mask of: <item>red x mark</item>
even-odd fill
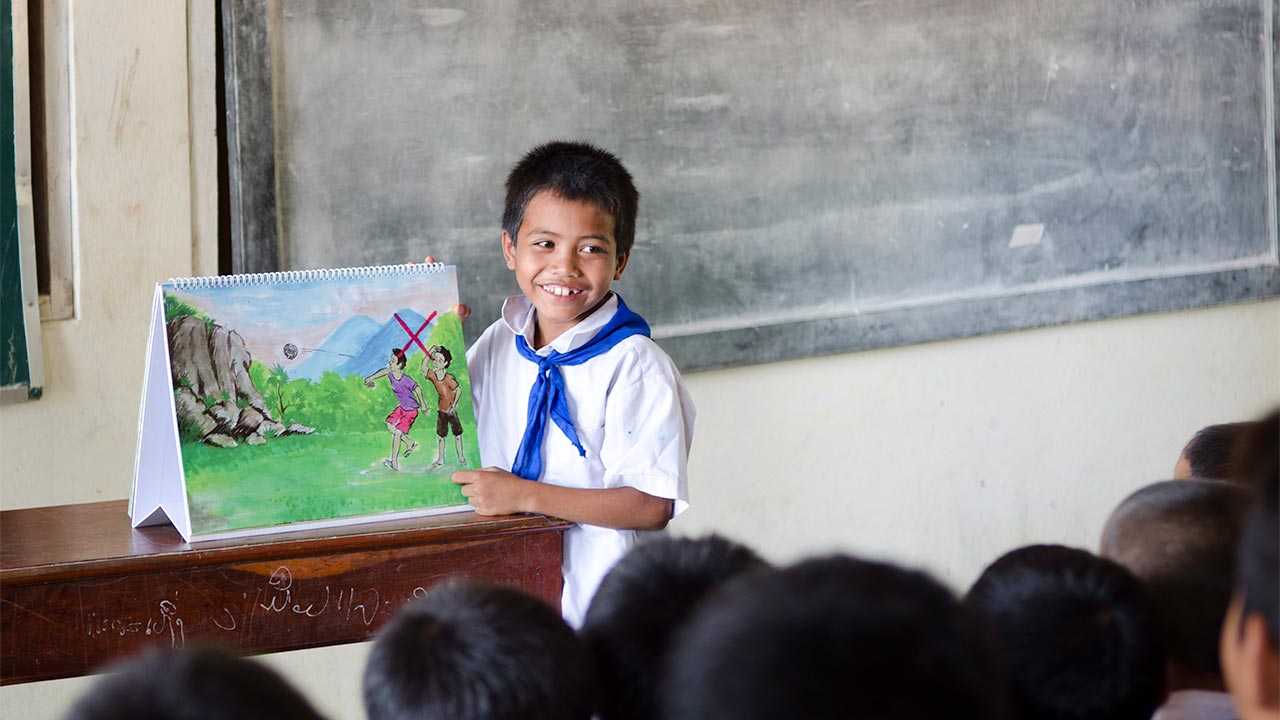
[[[407,352],[410,346],[415,343],[423,350],[424,354],[429,354],[419,337],[420,333],[429,325],[436,315],[437,311],[433,311],[426,319],[416,332],[411,331],[409,327],[399,315],[395,313],[392,314],[398,322],[410,337],[409,341],[402,347],[402,353]]]

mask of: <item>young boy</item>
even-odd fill
[[[363,678],[363,698],[368,720],[506,720],[520,718],[531,720],[589,720],[595,695],[594,677],[585,647],[551,606],[516,589],[471,582],[434,587],[421,599],[400,610],[379,633],[369,655]]]
[[[460,387],[456,377],[446,371],[452,360],[452,354],[447,348],[434,344],[423,357],[421,368],[425,378],[433,385],[438,397],[436,434],[438,439],[436,458],[430,467],[437,469],[444,465],[446,437],[451,430],[454,437],[457,462],[464,467],[467,463],[464,452],[462,438],[462,427],[456,411]]]
[[[216,646],[196,648],[151,650],[124,662],[93,684],[65,715],[64,720],[226,720],[323,720],[321,716],[297,690],[273,670],[255,661],[242,658]]]
[[[401,348],[393,348],[390,354],[387,367],[381,369],[365,378],[365,385],[370,388],[375,387],[375,380],[386,375],[399,404],[386,419],[386,425],[392,436],[390,455],[383,460],[383,465],[390,469],[398,471],[400,467],[399,461],[401,445],[405,446],[404,454],[405,458],[417,448],[418,443],[409,438],[408,434],[417,417],[419,408],[424,404],[418,384],[403,371],[408,361]]]
[[[646,542],[634,548],[607,573],[587,612],[581,634],[591,652],[601,684],[601,704],[597,716],[603,720],[656,720],[661,717],[661,694],[670,656],[670,648],[700,604],[732,579],[768,569],[768,565],[750,549],[715,535],[704,538],[669,538]]]
[[[1280,720],[1280,409],[1253,425],[1242,438],[1232,464],[1231,479],[1255,490],[1255,500],[1241,536],[1236,559],[1236,573],[1234,594],[1222,627],[1220,651],[1224,678],[1242,720]]]
[[[554,516],[579,523],[565,534],[562,613],[576,628],[605,572],[638,540],[639,532],[659,530],[687,506],[687,458],[695,411],[673,362],[649,337],[648,325],[610,289],[627,267],[635,234],[638,194],[628,172],[614,155],[586,144],[555,142],[535,148],[516,165],[507,179],[501,250],[524,295],[507,298],[499,318],[467,352],[484,469],[455,472],[453,478],[478,514],[495,515],[527,512]]]
[[[1231,455],[1238,441],[1257,424],[1245,421],[1207,426],[1196,432],[1183,448],[1174,467],[1173,479],[1178,480],[1188,479],[1219,480],[1229,479]]]
[[[1140,581],[1121,565],[1082,550],[1052,545],[1034,545],[1012,550],[987,567],[966,596],[965,603],[987,617],[1005,650],[1011,672],[1016,717],[1020,720],[1148,720],[1164,698],[1165,658],[1159,614]]]
[[[1007,679],[994,648],[984,636],[974,617],[945,587],[924,574],[881,563],[840,556],[810,560],[779,571],[752,574],[731,582],[703,605],[687,628],[679,633],[666,686],[665,718],[672,720],[742,720],[874,718],[880,720],[1002,720],[1007,717]]]
[[[1152,720],[1234,720],[1236,716],[1230,696],[1225,692],[1219,661],[1219,632],[1231,598],[1236,547],[1251,500],[1251,493],[1242,485],[1208,480],[1172,480],[1145,486],[1121,502],[1106,523],[1101,542],[1101,555],[1123,565],[1142,580],[1161,614],[1168,657],[1167,682],[1170,695]]]

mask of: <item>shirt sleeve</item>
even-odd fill
[[[673,500],[673,517],[688,508],[687,461],[695,413],[680,376],[673,363],[655,347],[656,356],[646,358],[644,352],[629,357],[609,394],[606,408],[605,435],[601,450],[601,460],[605,468],[604,487],[630,486],[651,495]]]

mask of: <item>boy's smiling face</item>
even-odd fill
[[[630,253],[617,257],[614,219],[588,202],[567,200],[554,193],[542,191],[527,204],[515,243],[504,230],[502,242],[504,256],[522,291],[535,306],[537,322],[535,347],[540,349],[574,326],[604,302],[608,295],[612,281],[620,279]]]

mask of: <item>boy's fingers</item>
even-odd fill
[[[452,310],[459,319],[464,322],[471,316],[471,308],[465,304],[460,303],[453,306]]]
[[[425,263],[435,263],[436,261],[434,257],[435,256],[427,255],[424,260]]]

